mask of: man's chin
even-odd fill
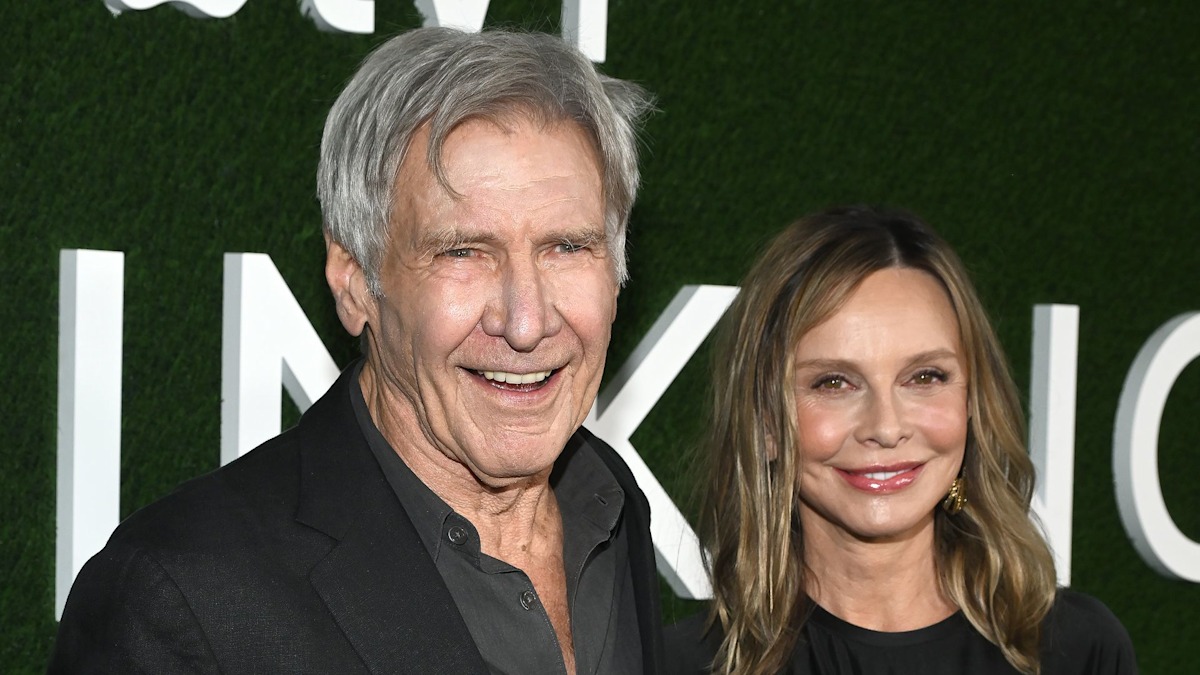
[[[502,489],[521,484],[536,484],[548,480],[550,474],[567,441],[567,436],[553,444],[548,443],[543,439],[539,439],[538,447],[532,448],[527,444],[514,446],[510,444],[496,445],[489,447],[485,452],[473,453],[469,460],[468,468],[475,477],[478,482],[491,489]]]

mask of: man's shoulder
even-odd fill
[[[220,547],[239,534],[248,520],[260,521],[294,515],[299,487],[299,454],[298,429],[292,429],[270,440],[234,461],[209,473],[187,481],[168,494],[136,511],[120,524],[110,539],[110,546],[119,546],[169,550],[192,547]]]
[[[302,474],[318,472],[323,466],[344,464],[341,451],[347,447],[346,429],[353,424],[344,395],[347,379],[344,375],[305,413],[299,424],[270,439],[228,464],[182,484],[170,493],[130,515],[114,533],[109,545],[129,545],[161,549],[228,546],[239,537],[259,537],[267,529],[295,519],[302,489]],[[322,466],[305,468],[305,460],[320,462]]]

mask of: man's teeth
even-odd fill
[[[540,382],[548,378],[553,371],[550,370],[522,374],[499,371],[477,371],[486,379],[502,383],[515,384],[528,384]]]
[[[874,480],[887,480],[905,472],[903,471],[887,471],[883,472],[868,472],[861,475]]]

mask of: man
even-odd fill
[[[327,238],[326,276],[345,329],[362,337],[364,353],[290,431],[130,517],[79,575],[65,609],[51,671],[155,672],[592,673],[654,672],[661,667],[657,586],[646,501],[616,453],[579,426],[596,397],[624,270],[624,229],[637,185],[635,122],[649,104],[638,87],[599,75],[579,53],[551,36],[495,32],[474,35],[423,28],[390,40],[369,57],[335,103],[325,126],[318,180]]]

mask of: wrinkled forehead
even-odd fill
[[[594,129],[563,110],[527,102],[509,102],[501,101],[454,119],[440,119],[436,116],[423,122],[417,129],[407,150],[407,154],[417,153],[423,157],[429,169],[444,189],[453,191],[446,181],[444,162],[444,148],[447,142],[463,128],[472,125],[487,124],[506,134],[512,134],[519,128],[528,126],[540,133],[563,129],[572,129],[586,139],[589,152],[603,180],[604,170],[598,138]]]
[[[594,142],[583,127],[571,120],[544,120],[515,112],[506,112],[498,117],[474,116],[463,120],[440,138],[435,138],[436,129],[428,122],[420,126],[413,135],[409,148],[395,173],[392,202],[412,195],[412,190],[422,191],[436,188],[457,200],[463,196],[453,174],[470,173],[493,158],[502,155],[515,168],[525,161],[532,163],[539,161],[549,166],[582,156],[586,170],[577,173],[595,177],[600,197],[604,196],[604,167]],[[552,136],[550,143],[564,144],[564,152],[547,155],[539,152],[542,148],[536,141],[545,141]],[[524,136],[517,141],[525,146],[517,153],[508,155],[507,141],[513,140],[518,136]],[[495,146],[497,153],[480,152],[480,146]],[[497,171],[504,174],[504,166],[498,166]],[[474,154],[475,159],[463,161]]]
[[[477,235],[524,232],[575,242],[595,242],[606,239],[604,194],[599,165],[589,142],[578,127],[569,123],[544,126],[521,118],[507,119],[501,124],[478,118],[464,122],[450,135],[442,148],[443,173],[439,180],[421,152],[430,128],[422,129],[416,139],[417,145],[398,171],[390,214],[390,237],[396,239],[454,238],[462,234],[465,241]]]

